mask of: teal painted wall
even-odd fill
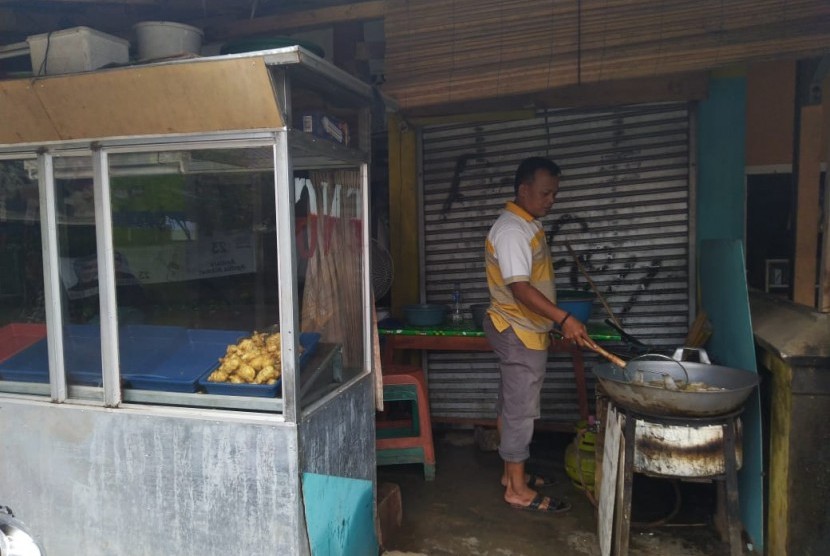
[[[698,165],[697,182],[697,239],[744,239],[745,207],[745,141],[746,119],[746,77],[729,77],[725,78],[713,78],[710,83],[708,99],[699,103],[697,154]]]
[[[754,338],[750,319],[743,247],[745,224],[746,188],[745,171],[746,99],[746,77],[714,77],[710,83],[708,98],[700,103],[698,108],[697,173],[697,254],[702,308],[707,311],[715,332],[706,347],[714,363],[757,372],[754,349]],[[742,417],[744,430],[744,464],[739,473],[739,491],[742,522],[756,549],[762,552],[764,543],[763,516],[763,485],[762,424],[758,391],[749,398]]]
[[[742,241],[735,239],[703,240],[699,246],[701,303],[711,322],[714,332],[706,348],[714,364],[757,372],[754,341],[750,315],[743,249]],[[756,549],[762,550],[764,545],[763,447],[760,395],[757,388],[748,399],[741,417],[743,424],[743,466],[738,473],[741,520]]]

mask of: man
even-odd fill
[[[567,503],[539,494],[534,488],[549,484],[545,479],[524,473],[535,421],[540,415],[540,394],[546,367],[550,331],[555,323],[565,338],[584,346],[594,345],[582,323],[556,305],[552,262],[543,227],[538,219],[544,217],[552,207],[559,188],[560,172],[559,166],[547,158],[531,157],[521,162],[516,172],[514,183],[515,199],[507,205],[488,233],[485,249],[486,270],[491,302],[484,324],[485,334],[499,359],[501,376],[497,408],[500,437],[499,453],[504,462],[502,483],[505,487],[504,500],[516,508],[545,512],[561,512],[570,509]]]

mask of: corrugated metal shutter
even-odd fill
[[[563,179],[553,212],[543,220],[551,244],[558,289],[583,289],[589,287],[565,248],[566,241],[585,259],[584,265],[629,333],[651,344],[668,348],[683,343],[689,323],[690,261],[689,112],[686,103],[663,103],[590,110],[550,110],[528,120],[476,125],[469,124],[427,127],[423,133],[424,268],[426,297],[428,302],[449,303],[453,282],[461,282],[464,305],[488,301],[483,254],[484,236],[506,201],[513,198],[513,174],[519,161],[528,155],[548,155],[563,167]],[[428,359],[431,407],[435,418],[493,419],[499,377],[495,357],[489,353],[433,352]],[[542,420],[565,423],[579,418],[570,357],[556,354],[549,359],[547,376],[542,395]],[[598,301],[592,318],[601,322],[607,317]],[[594,365],[597,357],[586,353],[586,369]],[[590,388],[594,378],[587,372]]]

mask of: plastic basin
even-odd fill
[[[403,307],[404,317],[407,324],[414,326],[435,326],[443,324],[445,320],[447,311],[447,306],[439,304],[416,304]]]
[[[587,322],[592,314],[593,306],[596,295],[594,292],[587,291],[567,290],[557,290],[557,306],[566,311],[583,323]]]
[[[146,21],[138,23],[134,26],[137,42],[139,59],[143,61],[167,58],[185,54],[194,55],[200,55],[203,33],[200,29],[189,25],[167,21]]]

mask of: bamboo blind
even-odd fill
[[[628,78],[650,77],[716,68],[733,63],[781,57],[800,57],[830,52],[830,1],[817,0],[602,0],[403,0],[390,3],[385,21],[387,82],[385,88],[404,108],[538,92],[554,88]]]

